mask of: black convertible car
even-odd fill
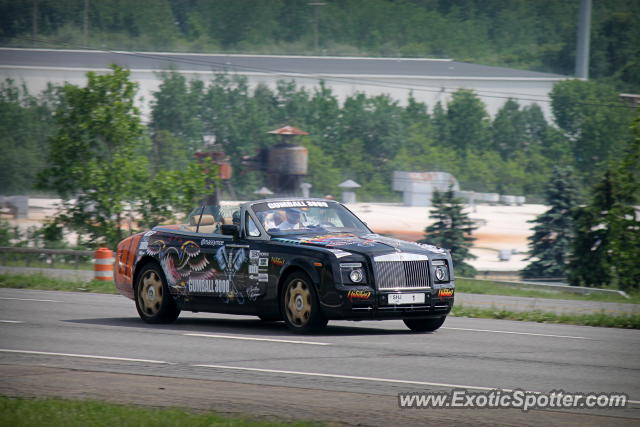
[[[236,207],[203,206],[193,211],[187,225],[157,226],[153,230],[129,237],[118,245],[115,269],[116,286],[122,294],[134,300],[140,317],[150,323],[173,322],[182,310],[255,315],[265,321],[283,320],[293,332],[309,332],[323,328],[330,319],[364,320],[401,319],[414,332],[434,331],[442,325],[454,302],[454,282],[452,260],[447,251],[437,247],[393,239],[375,234],[342,204],[330,200],[286,198],[248,202]]]

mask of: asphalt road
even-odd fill
[[[184,313],[174,325],[150,326],[139,320],[132,301],[115,295],[0,289],[0,395],[53,395],[96,398],[161,406],[185,406],[291,419],[308,418],[317,420],[369,425],[412,425],[429,422],[445,425],[537,425],[541,423],[585,425],[638,425],[640,421],[640,331],[480,319],[449,318],[442,329],[432,334],[410,334],[401,321],[369,322],[331,322],[323,334],[311,336],[292,336],[282,323],[264,323],[253,317]],[[478,391],[497,388],[547,392],[559,389],[569,392],[623,392],[633,401],[626,409],[535,410],[525,413],[517,409],[398,409],[398,393],[450,390],[457,387]]]
[[[0,69],[13,66],[28,67],[103,68],[116,64],[133,70],[150,69],[159,71],[173,68],[185,70],[273,73],[320,75],[363,76],[361,75],[406,76],[476,77],[480,76],[498,78],[531,78],[562,79],[566,77],[555,74],[488,66],[447,60],[427,59],[328,57],[262,55],[239,55],[143,52],[61,50],[0,48]]]

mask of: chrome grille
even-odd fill
[[[429,273],[428,258],[426,255],[406,253],[395,253],[374,257],[374,272],[378,290],[412,289],[429,289]]]

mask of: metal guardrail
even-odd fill
[[[93,262],[94,251],[84,250],[58,249],[28,248],[30,247],[0,247],[0,264],[4,264],[9,261],[18,262],[23,262],[28,267],[37,263],[45,262],[49,268],[54,268],[56,263],[66,265],[75,265],[77,267],[81,262],[89,264]]]
[[[608,294],[615,293],[626,298],[630,298],[628,294],[623,291],[619,290],[605,289],[590,287],[571,286],[567,284],[554,284],[529,281],[498,280],[490,279],[485,279],[466,277],[457,277],[463,279],[469,279],[479,281],[488,281],[497,283],[522,287],[537,288],[542,289],[555,290],[580,294],[586,294],[595,293]]]

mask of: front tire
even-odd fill
[[[154,263],[149,263],[144,266],[137,277],[135,289],[135,301],[137,310],[141,319],[148,323],[156,324],[161,323],[172,323],[178,318],[180,311],[175,301],[169,292],[165,276],[160,267]]]
[[[440,328],[446,320],[446,316],[443,316],[439,318],[415,319],[403,319],[405,324],[411,331],[416,332],[432,332]]]
[[[284,320],[289,329],[295,333],[306,333],[315,332],[325,327],[328,321],[322,312],[319,304],[316,291],[311,281],[307,275],[300,272],[296,272],[287,277],[281,297],[281,306]]]

